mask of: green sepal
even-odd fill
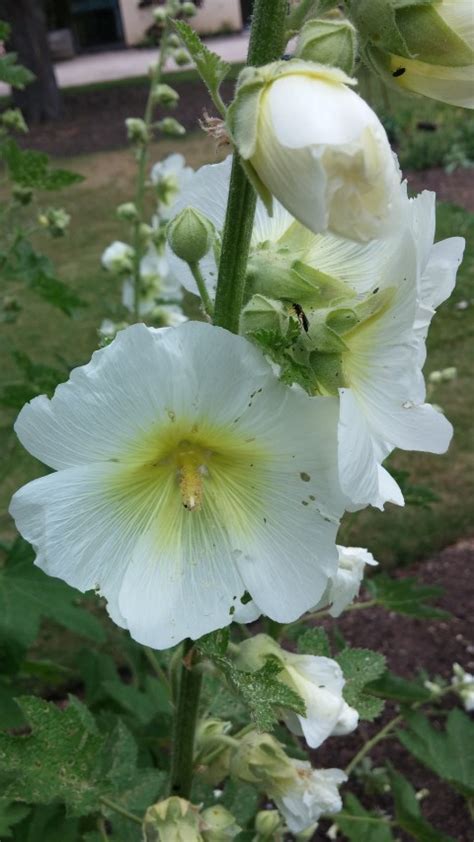
[[[363,42],[369,42],[375,45],[380,49],[410,58],[413,58],[403,37],[397,25],[396,14],[392,0],[351,0],[348,4],[349,15],[355,26]]]
[[[411,54],[421,61],[436,65],[447,66],[461,66],[472,65],[474,58],[474,51],[443,19],[436,11],[436,5],[430,5],[411,5],[397,11],[396,16],[397,25]]]

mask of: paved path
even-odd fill
[[[68,61],[59,62],[55,66],[56,75],[60,89],[109,81],[141,77],[147,75],[149,66],[156,60],[157,50],[145,48],[140,49],[131,48],[85,55],[81,55]],[[232,36],[209,38],[206,42],[211,49],[223,58],[231,63],[239,63],[245,60],[248,44],[248,31]],[[165,68],[170,71],[183,70],[187,69],[189,65],[183,68],[177,66],[173,60],[169,60]],[[0,84],[0,95],[6,95],[9,91],[8,85]]]

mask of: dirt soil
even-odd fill
[[[441,586],[445,592],[436,604],[452,614],[451,620],[422,620],[388,612],[378,607],[358,612],[349,612],[337,621],[348,645],[359,647],[375,648],[386,656],[390,670],[406,678],[415,678],[423,668],[432,676],[439,675],[449,681],[452,674],[452,664],[458,661],[467,671],[474,672],[474,637],[472,619],[472,607],[474,603],[474,539],[462,541],[446,549],[433,558],[403,571],[399,577],[414,576],[422,583]],[[463,798],[414,759],[396,739],[380,743],[371,756],[376,767],[389,759],[396,769],[408,778],[417,790],[428,789],[428,794],[422,800],[422,813],[437,829],[451,835],[458,842],[473,842],[474,836],[472,823]],[[314,765],[328,768],[332,766],[343,768],[366,741],[394,716],[394,707],[388,704],[384,715],[374,723],[363,723],[350,737],[329,739],[313,756]],[[326,823],[314,837],[314,842],[326,842]],[[446,708],[452,707],[456,702],[453,697],[446,701]],[[329,620],[324,623],[329,634],[333,620]],[[361,801],[370,808],[370,801],[361,794]],[[390,798],[383,806],[390,810]],[[400,839],[412,839],[402,835]]]

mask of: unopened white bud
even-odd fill
[[[171,117],[166,117],[157,124],[157,127],[165,134],[172,136],[183,136],[186,132],[184,126],[175,119]]]
[[[155,102],[164,106],[175,107],[179,99],[179,94],[170,86],[166,84],[157,84],[153,90],[153,98]]]
[[[118,218],[122,221],[134,223],[138,218],[138,211],[135,204],[132,202],[128,202],[122,204],[117,207],[116,213]]]
[[[127,118],[125,121],[128,138],[131,142],[139,144],[144,144],[148,142],[149,138],[149,133],[146,124],[142,119],[136,118]]]

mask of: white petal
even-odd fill
[[[474,65],[469,65],[464,67],[435,65],[412,59],[407,59],[397,55],[391,55],[390,67],[393,71],[400,67],[405,67],[405,73],[396,79],[397,83],[402,87],[431,98],[453,105],[469,108],[474,108]]]
[[[474,44],[474,15],[471,0],[443,0],[433,8],[444,20],[472,49]]]
[[[457,271],[462,261],[465,245],[465,240],[461,237],[452,237],[435,244],[432,249],[424,269],[420,284],[420,293],[423,304],[435,309],[449,297],[455,285]]]
[[[340,389],[340,413],[338,431],[338,446],[340,479],[342,488],[352,502],[358,505],[369,505],[379,498],[379,489],[378,463],[370,428],[352,389]]]

